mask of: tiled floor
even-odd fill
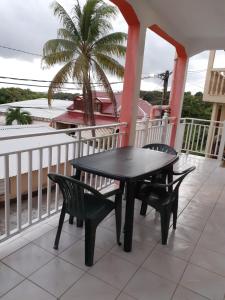
[[[221,168],[216,160],[212,160],[190,156],[182,156],[176,168],[181,169],[191,165],[196,165],[197,170],[186,179],[180,190],[180,196],[178,226],[175,232],[171,228],[167,247],[160,244],[160,230],[159,219],[150,208],[146,217],[139,216],[139,204],[136,200],[133,249],[132,253],[126,253],[116,245],[114,216],[109,216],[100,226],[97,231],[95,254],[95,265],[90,268],[84,266],[84,230],[65,222],[58,251],[51,249],[55,235],[58,219],[57,215],[9,240],[0,245],[0,298],[4,300],[16,299],[31,300],[49,300],[53,299],[72,300],[111,300],[115,299],[122,300],[167,300],[171,299],[176,300],[223,300],[225,295],[225,168]]]

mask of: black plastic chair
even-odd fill
[[[177,154],[176,150],[172,147],[165,144],[155,143],[151,143],[153,144],[148,144],[144,146],[143,147],[143,148],[157,151],[168,153],[168,154],[177,155]]]
[[[166,144],[155,143],[149,144],[148,144],[142,147],[145,149],[146,149],[163,152],[173,155],[177,155],[177,154],[176,150],[172,147]],[[153,183],[166,183],[168,174],[166,170],[163,170],[158,173],[150,177],[149,180],[150,181]],[[145,215],[147,210],[147,206],[143,201],[141,208],[140,214],[143,215]],[[142,181],[137,182],[139,189],[141,186],[144,182]]]
[[[161,232],[162,244],[167,244],[167,240],[171,213],[173,214],[173,228],[176,229],[177,216],[178,206],[178,199],[179,189],[180,185],[186,176],[195,169],[195,167],[191,167],[181,172],[173,172],[173,175],[181,175],[173,181],[168,183],[157,183],[147,182],[143,184],[136,193],[136,198],[142,201],[146,206],[149,205],[154,208],[160,213],[161,223]]]
[[[72,217],[76,217],[80,221],[85,223],[85,265],[92,266],[93,264],[95,241],[96,229],[99,223],[115,208],[116,226],[117,242],[120,246],[121,221],[122,203],[122,194],[119,189],[115,196],[115,202],[108,199],[98,191],[86,184],[74,178],[52,173],[47,175],[52,181],[58,184],[63,196],[63,204],[54,245],[54,249],[58,249],[61,232],[64,221],[65,215],[67,212]]]

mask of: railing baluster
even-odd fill
[[[47,213],[48,217],[50,215],[51,201],[51,197],[52,193],[51,192],[51,182],[49,178],[47,176]],[[51,173],[52,165],[52,147],[49,147],[48,150],[48,173]]]
[[[61,153],[61,147],[60,145],[56,147],[57,151],[57,155],[56,168],[56,173],[60,173],[60,169]],[[59,203],[59,189],[58,185],[56,185],[55,192],[55,211],[58,211]]]
[[[43,171],[42,167],[43,159],[43,149],[39,149],[38,151],[39,157],[39,161],[38,178],[38,219],[39,221],[42,217],[42,192],[43,176]]]
[[[32,185],[32,154],[32,150],[28,151],[28,225],[31,225],[32,223],[32,194],[33,190]]]
[[[21,179],[21,153],[17,153],[17,179],[16,183],[17,187],[16,190],[17,188],[17,227],[18,231],[21,231],[22,218],[21,213],[21,184],[22,186]]]
[[[4,157],[5,176],[4,186],[5,194],[5,233],[6,237],[8,237],[10,233],[10,190],[9,173],[9,157],[10,156],[6,155]]]

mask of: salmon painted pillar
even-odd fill
[[[175,118],[174,127],[173,125],[171,136],[170,145],[173,146],[175,145],[177,126],[179,122],[181,115],[182,108],[183,102],[184,91],[186,79],[187,70],[188,62],[188,57],[185,55],[179,55],[179,53],[175,59],[175,63],[173,73],[173,77],[170,95],[170,107],[171,111],[170,116]]]
[[[135,24],[129,25],[128,23],[128,35],[125,67],[124,82],[122,98],[121,105],[120,118],[120,122],[125,122],[129,125],[125,129],[126,134],[123,141],[123,146],[133,145],[135,140],[136,123],[137,111],[137,104],[139,97],[141,78],[143,58],[145,42],[146,28],[141,26],[140,24]]]

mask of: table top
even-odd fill
[[[111,150],[90,155],[75,159],[72,162],[73,167],[79,170],[88,172],[94,174],[118,180],[125,180],[123,181],[141,179],[175,163],[178,159],[178,156],[162,152],[147,149],[130,147],[124,147]]]

